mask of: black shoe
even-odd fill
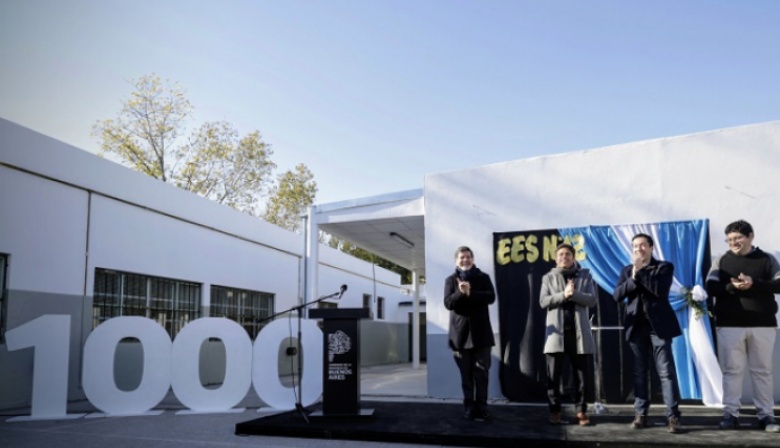
[[[729,430],[738,429],[739,425],[738,418],[730,414],[724,414],[722,421],[719,424],[719,428],[723,430]]]
[[[475,416],[476,417],[474,409],[470,408],[466,410],[464,415],[465,419],[471,421],[475,420]]]
[[[492,421],[492,416],[486,409],[482,409],[474,412],[474,419],[477,421]]]

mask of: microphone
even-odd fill
[[[342,284],[340,288],[340,290],[337,299],[340,299],[348,288],[346,284]]]

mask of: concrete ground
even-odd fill
[[[12,416],[29,415],[30,409],[0,411],[0,447],[28,448],[39,447],[86,448],[111,446],[120,448],[197,447],[237,447],[241,446],[350,448],[365,447],[432,447],[427,445],[324,439],[262,436],[238,436],[234,435],[235,425],[277,412],[263,407],[253,390],[238,406],[246,408],[243,412],[219,414],[176,414],[184,408],[171,393],[155,409],[165,411],[158,415],[150,416],[81,418],[60,420],[8,422]],[[699,446],[703,447],[726,446],[777,446],[780,442],[780,434],[772,434],[748,428],[755,426],[754,418],[744,418],[744,431],[717,431],[718,411],[700,406],[684,406],[683,423],[689,415],[687,433],[669,437],[662,426],[633,433],[627,429],[633,411],[629,405],[608,405],[603,416],[593,414],[596,426],[582,429],[574,425],[564,427],[564,444],[583,446]],[[460,403],[460,400],[431,399],[427,395],[427,373],[425,364],[415,371],[409,363],[367,367],[361,370],[362,402]],[[516,418],[526,415],[536,423],[520,425],[532,431],[551,431],[545,423],[546,406],[542,404],[525,404],[509,403],[504,400],[493,400],[494,413],[498,418],[493,428],[498,429],[502,416]],[[69,403],[68,413],[95,412],[95,408],[87,401]],[[655,406],[657,412],[662,412],[662,406]],[[503,410],[497,406],[510,406]]]
[[[235,425],[274,412],[263,407],[253,390],[239,405],[247,409],[242,413],[177,415],[175,411],[184,409],[171,393],[156,409],[166,409],[162,414],[154,416],[95,418],[17,422],[7,422],[12,416],[29,415],[30,409],[4,410],[0,416],[0,447],[27,448],[53,447],[64,448],[103,448],[107,446],[118,448],[209,447],[221,447],[260,446],[272,448],[306,447],[341,448],[367,447],[372,448],[399,447],[397,443],[381,443],[358,441],[300,439],[286,437],[244,436],[234,436]],[[368,367],[361,370],[361,391],[364,400],[380,400],[425,399],[427,390],[425,364],[415,371],[410,364],[395,364],[390,365]],[[69,403],[68,413],[95,412],[95,408],[86,401]],[[430,445],[402,445],[413,447],[430,447]]]

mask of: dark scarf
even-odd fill
[[[568,268],[554,268],[566,279],[576,277],[579,267],[576,262],[570,267]]]
[[[473,280],[479,271],[474,264],[469,270],[465,271],[462,270],[458,267],[456,267],[456,273],[458,274],[458,278],[462,281],[469,281]]]

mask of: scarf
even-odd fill
[[[476,276],[476,272],[478,272],[478,270],[474,264],[470,269],[465,271],[460,269],[459,267],[456,267],[456,271],[458,275],[458,278],[462,281],[470,281]]]
[[[566,278],[571,278],[575,277],[579,268],[579,267],[576,262],[570,267],[568,268],[559,268],[555,267],[556,271]]]

